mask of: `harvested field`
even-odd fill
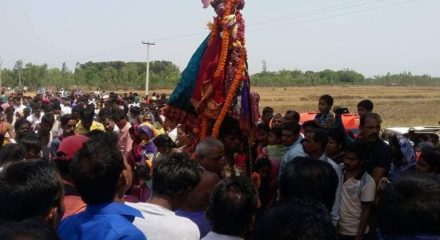
[[[439,124],[440,118],[440,87],[431,87],[381,86],[317,86],[313,87],[261,88],[255,87],[250,91],[259,93],[261,98],[260,103],[260,109],[266,106],[272,106],[276,112],[284,112],[289,109],[295,110],[299,112],[312,111],[316,111],[319,97],[324,94],[329,94],[333,96],[335,101],[335,106],[340,106],[347,107],[352,112],[356,112],[356,106],[359,101],[363,99],[368,99],[372,100],[375,106],[373,110],[383,116],[383,127],[430,125],[435,125]]]
[[[251,92],[256,92],[260,94],[260,110],[266,106],[272,106],[276,112],[284,113],[286,110],[291,109],[299,112],[316,111],[319,97],[324,94],[329,94],[333,96],[335,101],[335,106],[340,106],[347,107],[352,112],[356,112],[356,106],[359,101],[363,99],[369,99],[373,101],[375,105],[374,111],[380,114],[383,119],[383,127],[411,126],[428,125],[438,125],[440,120],[440,87],[416,86],[360,86],[349,85],[345,86],[324,86],[302,87],[272,88],[274,87],[255,87],[251,88]],[[171,90],[155,90],[156,93],[171,93]]]

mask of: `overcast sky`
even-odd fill
[[[415,74],[427,74],[440,77],[440,0],[247,0],[243,13],[247,24],[247,44],[251,74],[262,70],[262,60],[266,61],[268,70],[293,69],[319,71],[325,69],[338,70],[348,68],[362,73],[368,76],[409,71]],[[141,44],[142,40],[156,42],[156,46],[151,47],[150,56],[151,60],[168,60],[174,62],[183,70],[194,51],[208,33],[206,23],[211,20],[214,13],[213,8],[203,9],[200,0],[37,0],[0,0],[0,56],[3,60],[3,67],[12,68],[16,60],[21,59],[25,62],[45,63],[59,68],[64,61],[72,69],[76,62],[121,60],[126,61],[146,61],[146,46]]]

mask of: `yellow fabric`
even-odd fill
[[[159,130],[153,125],[149,122],[146,121],[146,122],[141,123],[140,126],[145,126],[143,125],[150,127],[152,130],[154,134],[154,137],[156,137],[161,134]]]
[[[90,130],[88,130],[85,128],[83,126],[81,121],[80,121],[76,124],[75,133],[80,135],[84,135],[91,131],[96,130],[102,131],[104,132],[105,130],[104,125],[98,122],[94,121],[93,121],[91,125]]]

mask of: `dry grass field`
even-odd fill
[[[363,99],[369,99],[373,101],[375,105],[374,111],[380,114],[383,119],[383,127],[411,126],[430,125],[438,125],[440,120],[440,87],[431,87],[427,86],[419,87],[412,86],[408,87],[404,86],[356,86],[350,85],[346,86],[327,86],[274,88],[270,87],[255,87],[251,88],[251,92],[256,92],[260,94],[260,109],[266,106],[274,107],[275,111],[283,113],[289,109],[295,110],[299,112],[316,111],[319,97],[324,94],[329,94],[333,96],[335,101],[335,106],[340,106],[347,107],[352,112],[356,112],[356,106],[359,101]],[[157,93],[165,93],[169,94],[171,90],[156,90]]]
[[[440,120],[440,87],[431,87],[379,86],[318,86],[314,87],[263,88],[256,87],[251,89],[252,92],[256,92],[260,94],[260,106],[261,110],[265,106],[272,106],[276,112],[284,112],[288,109],[292,109],[299,112],[312,111],[316,111],[319,97],[324,94],[329,94],[333,96],[335,101],[334,105],[346,107],[352,112],[356,112],[356,106],[359,101],[363,99],[368,99],[372,100],[375,106],[374,111],[378,113],[383,117],[383,127],[409,126],[430,125],[438,125]]]

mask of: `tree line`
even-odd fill
[[[142,62],[121,62],[123,61],[77,63],[74,69],[70,70],[64,62],[60,68],[50,67],[46,64],[38,65],[30,63],[22,64],[24,63],[20,60],[15,63],[14,69],[1,69],[2,86],[16,87],[20,85],[33,89],[40,87],[55,87],[74,88],[75,86],[113,90],[120,89],[124,90],[129,89],[143,89],[145,86],[146,63]],[[261,72],[251,75],[251,82],[253,86],[272,87],[306,86],[315,85],[363,84],[380,85],[440,85],[440,77],[432,77],[428,75],[414,75],[409,72],[405,72],[397,74],[392,74],[380,75],[369,78],[355,71],[347,69],[336,71],[327,69],[322,71],[310,71],[290,70],[268,71],[264,67]],[[180,69],[173,63],[169,61],[152,61],[150,64],[150,89],[174,88],[180,79]]]

